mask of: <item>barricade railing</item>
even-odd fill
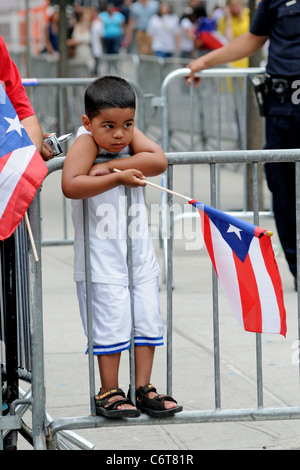
[[[241,147],[243,138],[244,106],[244,85],[239,79],[242,75],[235,75],[236,69],[228,68],[234,75],[221,75],[214,73],[207,75],[203,75],[203,83],[195,92],[202,109],[196,118],[195,125],[199,128],[200,135],[196,134],[200,144],[205,148],[219,148],[220,142],[220,130],[222,125],[222,140],[229,141],[231,146],[237,148]],[[164,79],[171,73],[180,69],[188,64],[189,60],[176,57],[170,58],[159,58],[154,56],[131,54],[120,54],[116,55],[105,55],[101,57],[100,75],[115,74],[127,79],[142,89],[147,96],[160,97],[161,85]],[[181,132],[190,132],[190,127],[185,108],[188,106],[187,101],[189,93],[188,88],[182,79],[181,83],[173,83],[174,88],[172,90],[173,103],[170,109],[170,135],[172,139],[172,151],[180,151],[186,143],[180,137]],[[57,61],[43,55],[31,57],[34,67],[33,75],[43,80],[53,78],[59,83],[57,68]],[[48,126],[56,121],[53,112],[56,104],[52,93],[43,95],[37,108],[40,120]],[[157,100],[153,111],[153,105],[148,100],[145,112],[147,127],[161,127],[161,116],[159,100]],[[69,78],[90,79],[90,73],[84,63],[70,61],[68,65]],[[79,115],[75,112],[70,114],[71,122]],[[219,107],[222,103],[222,123],[219,118]],[[250,69],[244,69],[244,77]],[[74,106],[76,111],[78,107],[76,102]],[[76,100],[75,93],[72,99]]]
[[[247,106],[248,92],[247,81],[249,76],[258,76],[264,73],[266,69],[259,67],[253,68],[214,68],[197,73],[196,76],[201,78],[201,84],[196,89],[194,86],[186,87],[189,91],[189,106],[184,111],[180,107],[180,114],[185,121],[189,133],[188,151],[193,151],[197,150],[195,140],[197,125],[201,127],[197,117],[203,122],[206,118],[207,124],[210,128],[217,127],[214,137],[215,144],[213,148],[209,148],[205,143],[208,139],[208,134],[204,132],[205,136],[202,141],[204,150],[224,150],[221,148],[222,134],[222,127],[223,123],[233,125],[234,115],[229,120],[222,112],[228,112],[228,106],[230,112],[236,115],[238,110],[240,115],[238,124],[239,130],[239,145],[236,149],[247,150],[248,127],[247,118]],[[171,108],[172,95],[170,92],[170,88],[173,82],[180,83],[190,74],[190,69],[184,68],[173,71],[165,77],[162,83],[161,90],[162,122],[162,147],[166,152],[170,152],[170,134],[172,130],[171,116],[173,115]],[[222,102],[222,81],[227,80],[241,80],[240,93],[234,93],[235,87],[231,95],[232,101],[226,103]],[[193,196],[194,189],[193,174],[193,169],[191,166],[191,195]],[[211,79],[215,80],[213,92],[212,88],[208,89],[205,84],[209,83]],[[239,100],[239,105],[235,105],[235,100]],[[229,150],[235,150],[234,145]],[[245,202],[242,207],[245,211]]]
[[[15,402],[10,416],[0,417],[0,429],[18,429],[20,425],[18,414],[14,414],[18,405],[30,405],[32,409],[32,440],[35,449],[52,449],[57,447],[58,433],[69,430],[89,428],[151,424],[175,424],[192,423],[296,419],[300,419],[300,406],[264,407],[264,390],[262,372],[261,334],[256,334],[257,407],[241,409],[223,409],[221,391],[221,368],[217,278],[213,272],[213,315],[213,329],[214,379],[215,409],[193,410],[184,411],[170,418],[157,420],[146,415],[131,420],[109,420],[95,415],[93,396],[95,395],[94,358],[91,353],[89,356],[90,398],[91,415],[87,416],[55,419],[48,421],[45,406],[44,366],[43,362],[44,352],[43,335],[42,268],[40,262],[36,263],[30,253],[29,247],[30,267],[31,331],[31,394]],[[297,230],[300,234],[300,150],[265,150],[263,151],[234,151],[175,153],[168,153],[167,187],[173,189],[173,167],[183,165],[209,165],[211,177],[211,206],[216,202],[216,187],[215,183],[216,165],[220,163],[228,163],[247,162],[253,165],[254,181],[257,181],[257,163],[280,161],[285,162],[296,162],[296,194]],[[173,284],[173,236],[171,219],[170,224],[170,236],[167,243],[168,262],[167,279],[167,385],[167,393],[172,395],[172,362],[173,346],[172,342]],[[30,207],[29,215],[39,255],[41,252],[41,236],[39,202],[37,195]],[[49,175],[62,168],[64,157],[60,157],[48,163]],[[87,301],[89,320],[88,340],[91,345],[91,316],[90,297],[88,294]],[[254,191],[254,223],[258,223],[259,214],[256,194]],[[87,280],[89,272],[88,240],[87,238],[86,260]],[[168,194],[168,203],[171,208],[173,201],[173,196]],[[134,377],[133,363],[131,359],[131,382]],[[299,261],[299,235],[297,241],[297,252]],[[11,416],[14,424],[7,424]],[[299,303],[298,305],[298,326],[299,324]],[[85,208],[85,221],[87,218],[87,213]],[[300,276],[298,271],[298,284],[300,281]]]
[[[239,78],[243,80],[242,93],[242,103],[245,114],[246,107],[247,89],[246,83],[249,75],[262,75],[265,71],[265,69],[261,67],[243,68],[212,68],[195,74],[196,77],[200,77],[201,79],[212,78],[220,79],[221,78]],[[180,78],[190,76],[190,69],[186,68],[182,68],[172,72],[166,76],[162,83],[161,92],[161,96],[164,107],[162,118],[162,126],[163,132],[162,139],[163,149],[168,150],[169,146],[170,112],[169,108],[170,104],[170,98],[168,94],[168,90],[173,80]],[[190,86],[189,86],[191,122],[194,122],[195,109],[195,100],[197,88]],[[208,96],[208,99],[212,100],[210,106],[212,107],[221,108],[220,93],[220,83],[216,90],[215,96]],[[243,130],[242,148],[246,150],[247,123],[244,115]],[[217,121],[217,125],[220,129],[221,121],[221,116],[219,115]],[[218,144],[220,141],[220,131],[219,129],[217,136]],[[202,110],[203,112],[210,111],[208,106]],[[193,130],[195,129],[191,129],[191,144],[192,146]],[[214,125],[213,124],[210,120],[210,125]],[[201,84],[198,88],[201,89]]]

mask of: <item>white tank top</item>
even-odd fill
[[[113,189],[88,199],[90,247],[91,276],[92,282],[128,286],[127,247],[127,228],[125,187],[120,185]],[[140,284],[158,276],[160,272],[148,228],[148,220],[142,187],[131,189],[130,228],[132,247],[133,284]],[[85,281],[84,239],[83,224],[83,200],[72,200],[72,218],[75,232],[74,249],[74,281]],[[127,147],[115,156],[130,154],[130,149]],[[78,131],[76,138],[83,133],[89,133],[82,126]],[[104,150],[99,147],[99,154],[105,154]]]

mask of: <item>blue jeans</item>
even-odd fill
[[[107,54],[118,54],[119,52],[121,40],[122,39],[118,36],[119,37],[113,37],[103,38],[104,52]]]
[[[171,57],[174,55],[171,53],[160,51],[156,51],[154,52],[155,56],[165,58]]]

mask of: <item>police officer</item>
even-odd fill
[[[269,38],[269,50],[264,85],[264,93],[265,101],[264,108],[266,119],[266,149],[277,149],[300,148],[300,108],[299,99],[293,99],[296,95],[295,84],[300,78],[300,0],[261,0],[250,27],[250,31],[237,38],[222,48],[213,51],[191,62],[188,66],[192,71],[186,80],[189,85],[192,81],[195,73],[214,66],[234,61],[252,55],[260,49]],[[268,185],[273,197],[273,210],[279,237],[291,272],[295,279],[295,288],[297,275],[296,256],[296,222],[295,199],[295,163],[276,163],[266,163],[265,168]]]

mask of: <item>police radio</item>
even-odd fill
[[[265,115],[265,102],[266,86],[265,82],[260,80],[258,77],[254,76],[248,76],[249,80],[253,87],[254,95],[256,99],[256,103],[259,111],[260,116],[264,117]]]

